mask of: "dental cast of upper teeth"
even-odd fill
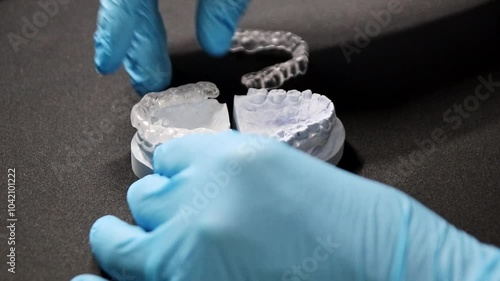
[[[234,52],[243,52],[251,54],[268,50],[278,50],[289,54],[293,57],[288,61],[270,66],[256,72],[245,74],[240,82],[248,88],[265,88],[270,89],[280,87],[286,81],[299,75],[304,75],[307,71],[309,60],[309,53],[308,44],[300,37],[290,32],[284,31],[243,30],[238,28],[233,37],[231,51]]]
[[[264,89],[249,89],[247,96],[235,96],[234,108],[235,120],[240,131],[245,132],[268,135],[293,146],[310,154],[314,154],[314,151],[326,144],[329,140],[336,117],[335,110],[332,102],[326,97],[318,94],[314,94],[309,90],[301,92],[294,90],[287,92],[283,90],[274,90],[268,91]]]
[[[225,104],[220,104],[215,98],[219,95],[219,91],[215,84],[208,82],[201,82],[194,84],[188,84],[175,88],[171,88],[165,91],[156,93],[150,93],[144,96],[142,100],[134,106],[131,112],[131,123],[137,130],[137,141],[142,150],[147,158],[151,159],[153,153],[155,148],[162,143],[170,139],[175,138],[194,133],[212,133],[229,129],[230,125],[227,107]]]

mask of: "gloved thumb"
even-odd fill
[[[214,56],[221,56],[227,53],[231,45],[231,41],[240,18],[246,10],[249,0],[200,0],[198,6],[196,23],[198,40],[202,48],[208,53]]]
[[[93,225],[90,232],[89,239],[92,252],[102,269],[110,275],[115,280],[124,280],[129,277],[139,280],[145,280],[147,255],[149,254],[150,248],[148,247],[149,243],[146,238],[146,232],[138,226],[131,225],[113,216],[104,216],[96,221]]]

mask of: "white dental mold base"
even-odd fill
[[[336,165],[342,157],[345,138],[345,130],[343,125],[336,115],[333,103],[325,96],[313,93],[309,90],[301,92],[295,90],[289,91],[279,90],[249,89],[247,96],[234,96],[234,118],[238,130],[244,133],[249,133],[267,136],[275,138],[320,159]]]
[[[160,144],[171,139],[194,133],[214,133],[230,129],[229,113],[226,104],[221,104],[215,99],[219,94],[219,89],[211,82],[200,82],[195,84],[188,84],[161,92],[148,94],[137,104],[133,108],[131,114],[131,123],[138,130],[131,142],[131,159],[133,172],[140,178],[152,173],[152,167],[151,163],[154,150]]]

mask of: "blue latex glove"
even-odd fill
[[[320,161],[288,146],[268,139],[228,132],[215,135],[194,135],[172,140],[157,149],[153,157],[154,174],[137,181],[129,189],[127,199],[137,226],[131,225],[115,217],[107,216],[96,221],[90,232],[91,249],[102,268],[117,280],[168,280],[183,281],[206,280],[228,281],[243,280],[340,280],[378,281],[399,280],[434,280],[445,281],[500,280],[500,252],[498,248],[479,243],[476,239],[457,229],[415,200],[393,188],[349,173]],[[91,281],[104,279],[88,276],[75,277],[75,281]]]
[[[103,74],[108,74],[117,70],[123,63],[130,76],[135,90],[140,94],[145,94],[152,91],[161,91],[170,85],[172,73],[171,65],[167,50],[167,37],[162,18],[158,10],[158,0],[101,0],[101,6],[98,13],[97,30],[94,37],[95,43],[95,63],[97,71]],[[217,56],[225,54],[230,47],[232,37],[240,17],[244,12],[249,0],[199,0],[196,19],[198,41],[203,49],[212,55]]]

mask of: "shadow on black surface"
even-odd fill
[[[351,145],[346,141],[344,145],[344,150],[343,155],[340,161],[337,166],[342,169],[349,171],[353,173],[357,173],[360,171],[364,164],[362,160],[358,155],[352,145]]]
[[[500,64],[500,57],[497,53],[500,49],[500,30],[499,3],[489,3],[479,7],[423,25],[386,36],[374,38],[369,45],[358,54],[352,55],[352,63],[348,63],[339,45],[328,49],[312,51],[310,55],[310,66],[307,75],[293,80],[284,85],[283,89],[309,89],[328,96],[332,99],[341,112],[370,108],[384,108],[406,102],[426,91],[428,93],[442,86],[491,70]],[[225,102],[232,108],[232,97],[236,94],[246,94],[246,89],[239,83],[241,75],[281,61],[279,57],[267,55],[251,55],[231,54],[223,58],[212,58],[201,52],[172,56],[175,76],[172,84],[177,85],[204,80],[216,83],[221,91],[220,101]]]

